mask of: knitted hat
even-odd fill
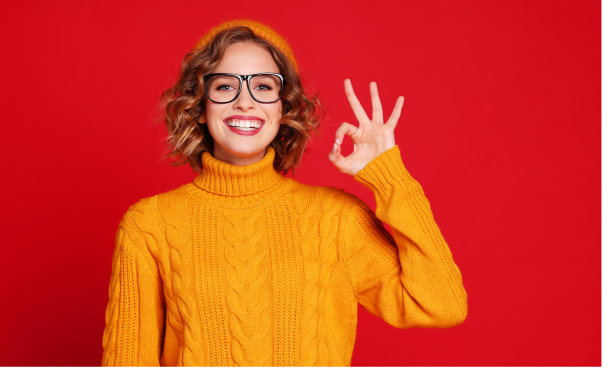
[[[256,36],[261,37],[269,41],[287,56],[297,71],[298,71],[298,65],[289,44],[277,33],[271,29],[271,28],[256,21],[248,20],[231,20],[223,23],[213,28],[198,41],[195,48],[201,48],[211,41],[212,38],[219,32],[232,27],[241,26],[250,28]]]

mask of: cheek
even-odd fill
[[[272,110],[273,116],[272,118],[278,122],[282,117],[282,104],[280,101],[276,103],[276,106]]]
[[[224,107],[218,104],[210,103],[212,102],[207,101],[205,107],[206,113],[206,117],[208,122],[214,122],[220,117],[221,117]]]

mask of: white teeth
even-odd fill
[[[227,121],[227,124],[232,127],[245,128],[257,129],[261,127],[262,121],[260,120],[238,120],[232,119]],[[251,131],[249,130],[244,130],[247,131]]]

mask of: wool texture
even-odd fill
[[[141,200],[129,208],[119,224],[113,258],[103,340],[103,366],[350,366],[355,340],[358,304],[396,328],[424,327],[445,328],[461,324],[467,316],[467,298],[460,271],[433,217],[429,203],[420,185],[404,167],[399,149],[396,145],[375,158],[354,176],[354,180],[364,185],[374,193],[377,206],[375,213],[358,197],[331,186],[311,186],[283,176],[272,167],[276,152],[270,146],[261,161],[245,166],[237,166],[219,161],[207,152],[203,153],[203,171],[193,181],[174,190]],[[382,221],[391,226],[393,236],[384,228]]]

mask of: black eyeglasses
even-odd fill
[[[215,103],[225,104],[236,100],[241,91],[243,80],[247,82],[248,89],[253,99],[260,103],[273,103],[277,101],[282,97],[284,82],[284,76],[276,73],[260,73],[249,75],[241,75],[226,73],[213,73],[204,76],[205,88],[208,99]]]

